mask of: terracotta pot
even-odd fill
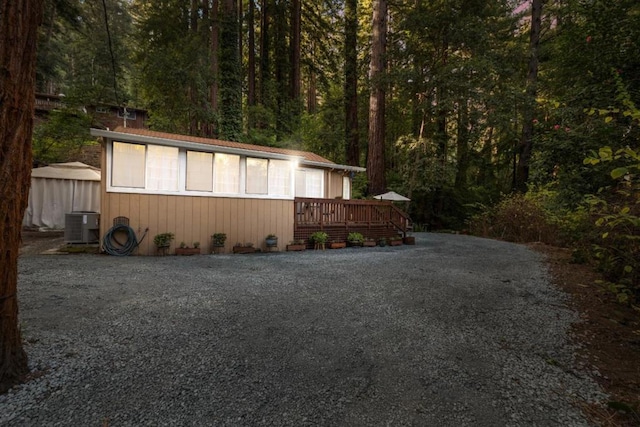
[[[199,255],[201,252],[200,248],[176,248],[175,253],[176,255],[185,256],[195,255]]]

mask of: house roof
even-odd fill
[[[215,147],[222,152],[236,152],[240,154],[249,154],[252,152],[260,153],[266,157],[280,158],[297,157],[302,165],[314,166],[358,172],[364,172],[364,168],[354,166],[340,165],[312,152],[264,146],[214,139],[185,135],[159,132],[146,129],[126,128],[120,126],[113,131],[106,131],[95,129],[91,129],[92,135],[106,137],[112,139],[124,139],[136,142],[144,142],[151,143],[156,140],[165,144],[170,143],[174,143],[171,145],[182,145],[175,142],[190,144],[201,144]]]
[[[100,181],[101,177],[101,173],[99,169],[93,167],[80,162],[71,162],[69,163],[64,163],[52,164],[46,167],[32,169],[31,178],[63,179],[72,180],[95,181]]]

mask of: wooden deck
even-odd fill
[[[324,231],[328,233],[330,240],[345,240],[349,232],[361,232],[365,237],[377,239],[382,237],[405,236],[412,226],[409,216],[404,212],[388,201],[356,200],[296,198],[294,204],[294,238],[307,240],[314,231]]]

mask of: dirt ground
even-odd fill
[[[20,255],[31,255],[40,254],[48,252],[53,252],[64,246],[64,231],[42,231],[27,229],[23,229],[22,234],[22,244],[20,248]]]
[[[611,396],[606,409],[599,407],[585,407],[585,411],[596,424],[609,427],[618,426],[640,426],[640,312],[616,302],[613,295],[604,291],[596,282],[602,277],[587,264],[576,264],[571,262],[571,250],[536,244],[532,248],[546,255],[550,271],[556,285],[571,295],[575,310],[579,312],[583,322],[573,325],[573,332],[577,341],[583,345],[581,363],[598,373],[595,377],[598,382]]]
[[[583,322],[574,325],[574,334],[576,339],[582,346],[581,362],[588,369],[595,372],[596,379],[610,396],[607,408],[592,406],[583,408],[595,424],[609,427],[620,426],[636,426],[640,424],[640,313],[632,308],[617,303],[612,295],[605,292],[596,282],[600,277],[589,265],[571,263],[571,250],[539,244],[532,244],[531,248],[545,255],[555,284],[571,295],[575,310],[579,312]],[[24,230],[22,236],[21,256],[55,252],[64,246],[63,231],[42,232],[31,230]]]

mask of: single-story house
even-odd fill
[[[224,232],[227,236],[225,251],[230,252],[234,243],[252,243],[257,247],[264,247],[264,238],[271,233],[277,235],[280,251],[293,239],[306,238],[314,230],[321,229],[344,234],[358,225],[372,228],[381,218],[381,211],[394,209],[389,202],[365,201],[350,201],[353,174],[366,171],[360,167],[336,164],[314,153],[138,129],[119,127],[112,131],[92,129],[91,134],[102,138],[101,222],[99,235],[104,236],[118,217],[128,217],[130,226],[140,237],[147,227],[150,232],[137,251],[142,255],[154,255],[153,235],[170,232],[175,234],[174,247],[183,242],[189,246],[200,241],[204,253],[209,253],[211,234]]]

